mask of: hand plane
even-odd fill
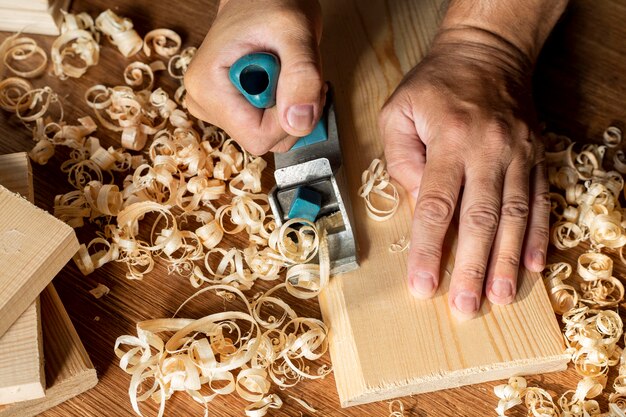
[[[358,268],[358,252],[353,226],[353,217],[346,179],[342,167],[342,155],[336,122],[332,91],[329,85],[326,100],[326,104],[321,119],[310,134],[299,139],[288,152],[274,154],[275,170],[274,175],[276,183],[269,195],[270,205],[277,225],[281,226],[285,221],[295,218],[302,218],[314,222],[319,230],[326,230],[330,261],[331,276]],[[268,53],[254,53],[245,56],[236,61],[229,70],[229,76],[232,83],[253,106],[260,108],[268,108],[275,105],[276,88],[280,69],[280,63],[275,55]]]

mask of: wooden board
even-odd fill
[[[63,19],[62,10],[67,10],[70,0],[51,0],[48,6],[42,9],[40,5],[36,2],[32,4],[28,2],[24,7],[20,7],[19,2],[13,1],[10,7],[0,6],[0,30],[6,31],[38,34],[47,35],[60,35],[60,25]]]
[[[23,198],[0,186],[0,256],[0,326],[0,337],[5,332],[36,298],[52,279],[71,258],[78,249],[78,242],[73,229],[48,213],[38,208]]]
[[[0,8],[9,9],[29,10],[42,11],[46,11],[56,0],[0,0]]]
[[[15,322],[0,339],[0,404],[4,404],[39,398],[45,396],[45,379],[40,314],[39,296]],[[27,153],[23,152],[0,156],[0,183],[9,190],[21,195],[34,204],[34,193],[31,167]]]
[[[95,369],[53,285],[51,283],[41,295],[41,306],[43,327],[46,380],[49,384],[44,398],[16,403],[5,406],[0,406],[0,417],[27,417],[34,416],[86,391],[96,385],[98,381]]]
[[[336,104],[346,172],[355,214],[355,227],[360,248],[361,264],[357,271],[333,278],[320,299],[322,315],[331,329],[330,349],[341,406],[347,406],[510,377],[514,375],[543,373],[565,369],[567,362],[561,333],[539,275],[522,270],[516,303],[508,306],[493,306],[484,301],[478,318],[461,324],[452,317],[448,307],[447,290],[454,261],[455,231],[448,238],[440,289],[432,300],[418,301],[408,293],[406,275],[406,254],[391,254],[388,246],[409,234],[412,217],[411,205],[405,194],[401,193],[402,205],[390,221],[379,223],[366,217],[364,204],[357,194],[361,174],[373,159],[384,155],[376,124],[379,109],[407,71],[421,59],[437,29],[441,1],[398,2],[394,5],[402,10],[389,10],[389,5],[382,1],[344,3],[344,10],[329,0],[322,5],[333,12],[325,16],[326,38],[338,40],[323,42],[324,61],[330,77],[337,89]],[[401,27],[405,32],[399,40],[392,37],[388,27]],[[362,50],[359,39],[372,43],[371,50]]]

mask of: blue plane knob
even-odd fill
[[[233,84],[244,96],[252,105],[258,108],[269,108],[274,106],[276,102],[276,91],[280,69],[280,63],[277,57],[270,53],[253,53],[244,56],[237,60],[231,67],[229,71],[229,76],[230,80]]]
[[[278,57],[270,53],[264,52],[245,55],[238,59],[231,67],[229,71],[229,78],[231,82],[253,106],[264,109],[273,107],[276,102],[276,90],[281,67]],[[324,141],[328,139],[327,128],[324,115],[317,124],[310,134],[302,138],[294,145],[292,149],[296,149]]]

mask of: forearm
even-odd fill
[[[460,41],[474,43],[478,45],[485,45],[510,55],[519,55],[516,60],[525,61],[522,66],[533,66],[546,39],[566,7],[568,0],[451,0],[435,43],[456,43]]]

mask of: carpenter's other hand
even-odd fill
[[[325,98],[319,51],[322,27],[320,6],[317,0],[222,0],[217,16],[186,74],[184,81],[188,94],[186,99],[188,108],[194,116],[223,128],[239,143],[251,153],[259,155],[269,151],[287,151],[299,137],[310,133],[322,112]],[[246,100],[229,81],[228,72],[231,65],[242,56],[255,52],[272,52],[280,58],[281,70],[277,88],[276,106],[269,109],[258,109],[249,104]]]
[[[438,287],[443,240],[457,205],[460,200],[459,237],[449,292],[449,302],[453,312],[462,318],[474,316],[479,308],[484,288],[489,301],[505,305],[515,299],[519,262],[535,272],[544,268],[548,237],[549,201],[542,146],[533,129],[534,112],[530,95],[530,66],[518,65],[526,59],[515,56],[515,51],[485,45],[456,33],[445,33],[438,37],[429,55],[409,73],[381,111],[380,124],[385,143],[385,153],[390,174],[416,199],[408,264],[409,287],[415,296],[426,298],[432,296]]]

